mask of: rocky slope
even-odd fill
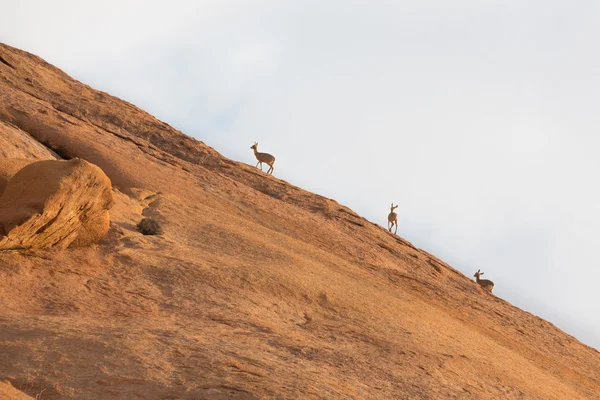
[[[600,399],[600,354],[545,321],[481,290],[476,283],[441,261],[332,200],[305,191],[247,165],[228,160],[203,143],[186,136],[130,104],[80,83],[34,55],[0,44],[0,155],[13,158],[43,159],[79,157],[99,166],[112,181],[114,202],[109,233],[98,245],[78,248],[0,252],[0,394],[47,399],[439,399]],[[142,236],[134,227],[144,215],[160,220],[166,233],[159,236]]]

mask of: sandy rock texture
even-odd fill
[[[331,199],[311,193],[250,166],[227,159],[203,143],[186,136],[130,104],[82,84],[36,56],[1,44],[0,55],[7,63],[0,63],[0,119],[64,159],[79,157],[100,167],[113,182],[113,203],[109,233],[94,247],[0,251],[0,378],[33,398],[44,387],[44,399],[470,399],[600,399],[600,354],[553,325],[483,290],[470,278],[440,260]],[[165,234],[144,237],[134,227],[144,216],[160,220]],[[383,224],[389,210],[382,210]],[[30,158],[20,153],[10,157]]]
[[[0,195],[1,195],[6,185],[11,178],[20,170],[24,167],[36,161],[35,159],[6,158],[0,158]]]
[[[0,382],[0,399],[7,400],[32,400],[33,398],[25,394],[21,391],[15,388],[8,382]]]
[[[73,243],[79,246],[89,245],[98,241],[108,232],[109,224],[108,211],[113,203],[110,179],[100,169],[84,160],[76,158],[69,161],[53,160],[36,161],[19,170],[6,184],[0,198],[0,235],[0,250],[59,247],[64,249]]]
[[[37,141],[27,133],[19,129],[15,126],[4,121],[0,121],[0,158],[32,159],[33,160],[56,159],[56,154]]]
[[[56,159],[56,154],[41,144],[28,134],[15,126],[4,121],[0,121],[0,196],[4,187],[10,178],[25,166],[35,161],[41,160]]]

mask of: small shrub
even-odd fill
[[[159,221],[153,218],[144,218],[137,224],[137,228],[142,234],[147,235],[159,235],[163,233],[162,227]]]

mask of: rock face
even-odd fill
[[[66,248],[73,242],[79,246],[95,243],[108,232],[108,211],[112,204],[111,182],[100,168],[80,159],[74,159],[69,161],[48,160],[31,163],[15,174],[6,185],[0,199],[0,227],[5,236],[0,238],[0,250],[12,249],[35,248],[41,249],[53,247]]]
[[[5,221],[10,227],[23,218],[33,227],[9,232],[32,243],[47,237],[49,227],[76,224],[80,231],[57,230],[74,241],[67,250],[0,251],[0,379],[34,398],[44,389],[42,400],[155,399],[223,400],[240,399],[600,399],[600,353],[549,323],[481,289],[471,277],[474,271],[460,271],[335,202],[227,158],[128,103],[82,84],[34,55],[0,44],[0,94],[0,141],[0,155],[5,144],[9,158],[57,157],[83,159],[101,168],[114,184],[109,233],[97,246],[72,247],[104,232],[108,224],[98,203],[96,218],[78,222],[82,213],[77,207],[70,207],[72,220],[57,210],[71,198],[91,195],[90,178],[77,180],[69,167],[64,190],[36,194],[38,201],[19,206],[3,201],[14,216]],[[143,236],[135,227],[144,216],[158,219],[165,230],[162,236]],[[82,161],[59,162],[65,168],[80,163],[82,173],[89,170]],[[58,220],[45,215],[44,204],[50,205]],[[18,173],[8,186],[33,167],[34,163]],[[21,199],[17,189],[9,191],[14,200]],[[99,177],[98,191],[109,183]],[[31,172],[27,180],[39,179]]]
[[[26,159],[0,158],[0,197],[5,186],[12,177],[20,170],[24,167],[36,161],[37,160],[31,159]]]
[[[3,121],[0,121],[0,157],[13,158],[18,158],[38,160],[47,159],[55,159],[56,155],[42,144],[35,140],[32,136],[13,125]]]

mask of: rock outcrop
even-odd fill
[[[109,225],[108,211],[112,204],[111,182],[101,169],[81,159],[75,159],[68,161],[50,160],[31,163],[15,174],[6,185],[0,199],[0,228],[5,237],[0,237],[0,250],[55,247],[66,248],[72,243],[79,246],[95,243],[107,233]]]

